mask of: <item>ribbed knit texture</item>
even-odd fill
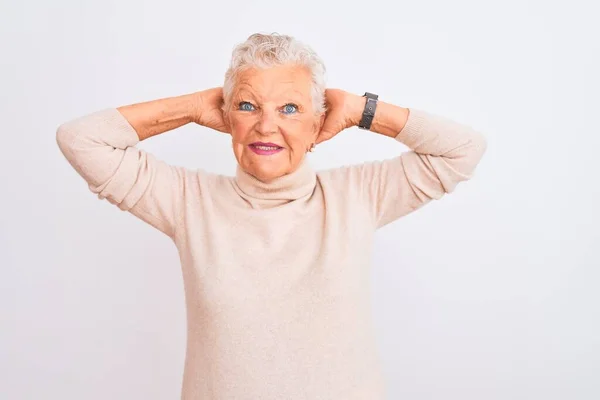
[[[139,140],[135,130],[117,109],[109,108],[66,122],[57,129],[57,143],[67,159],[88,184],[91,191],[167,234],[178,248],[183,271],[187,311],[187,349],[181,399],[214,400],[384,400],[385,386],[372,328],[370,296],[370,265],[373,235],[377,229],[454,190],[457,184],[471,177],[487,146],[484,137],[470,127],[412,107],[407,123],[396,139],[411,148],[395,158],[315,172],[306,160],[294,173],[264,184],[238,167],[234,177],[172,166],[135,147]]]

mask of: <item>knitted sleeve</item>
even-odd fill
[[[181,167],[171,166],[148,153],[135,147],[139,140],[137,133],[122,114],[115,108],[108,108],[64,123],[57,128],[56,138],[59,148],[68,161],[87,183],[90,190],[100,198],[107,200],[121,209],[129,212],[158,229],[173,238],[178,216],[186,170]]]
[[[470,127],[447,118],[417,109],[410,109],[408,120],[401,132],[396,136],[396,140],[406,145],[411,150],[391,159],[360,164],[346,168],[343,175],[347,185],[353,185],[352,189],[369,209],[376,227],[380,228],[411,212],[416,210],[434,199],[439,199],[447,193],[452,193],[458,184],[471,178],[477,165],[485,152],[487,145],[484,136]]]

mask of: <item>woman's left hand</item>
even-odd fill
[[[330,139],[342,131],[353,126],[358,125],[366,101],[364,97],[338,89],[326,89],[325,96],[327,109],[324,122],[316,141],[316,145]]]

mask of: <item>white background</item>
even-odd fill
[[[179,398],[185,347],[185,311],[181,273],[175,247],[167,237],[105,201],[99,201],[61,155],[54,137],[60,123],[100,109],[182,94],[221,85],[233,46],[255,32],[291,34],[315,48],[328,67],[328,85],[359,93],[372,91],[388,102],[441,114],[479,129],[488,138],[488,150],[471,181],[461,184],[452,194],[382,229],[377,235],[373,265],[374,315],[391,399],[546,399],[600,399],[600,236],[598,232],[600,197],[598,186],[600,33],[595,17],[600,14],[594,1],[390,1],[386,2],[280,1],[56,1],[2,2],[0,9],[1,56],[0,231],[0,399],[172,399]],[[232,174],[236,165],[227,135],[190,125],[146,141],[139,146],[174,164]],[[317,169],[393,156],[406,149],[388,138],[354,128],[317,147],[310,160]]]

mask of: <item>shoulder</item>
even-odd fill
[[[329,196],[340,196],[348,200],[355,197],[358,197],[362,191],[364,164],[353,164],[317,171],[317,179],[325,194],[329,194]]]
[[[333,186],[351,188],[358,188],[364,184],[366,178],[379,168],[378,167],[383,161],[370,161],[368,162],[353,164],[322,170],[317,172],[317,176],[322,183]]]
[[[228,175],[211,172],[201,168],[196,169],[180,168],[181,174],[188,190],[199,191],[205,193],[214,193],[223,190],[229,189],[233,184],[233,177]]]

